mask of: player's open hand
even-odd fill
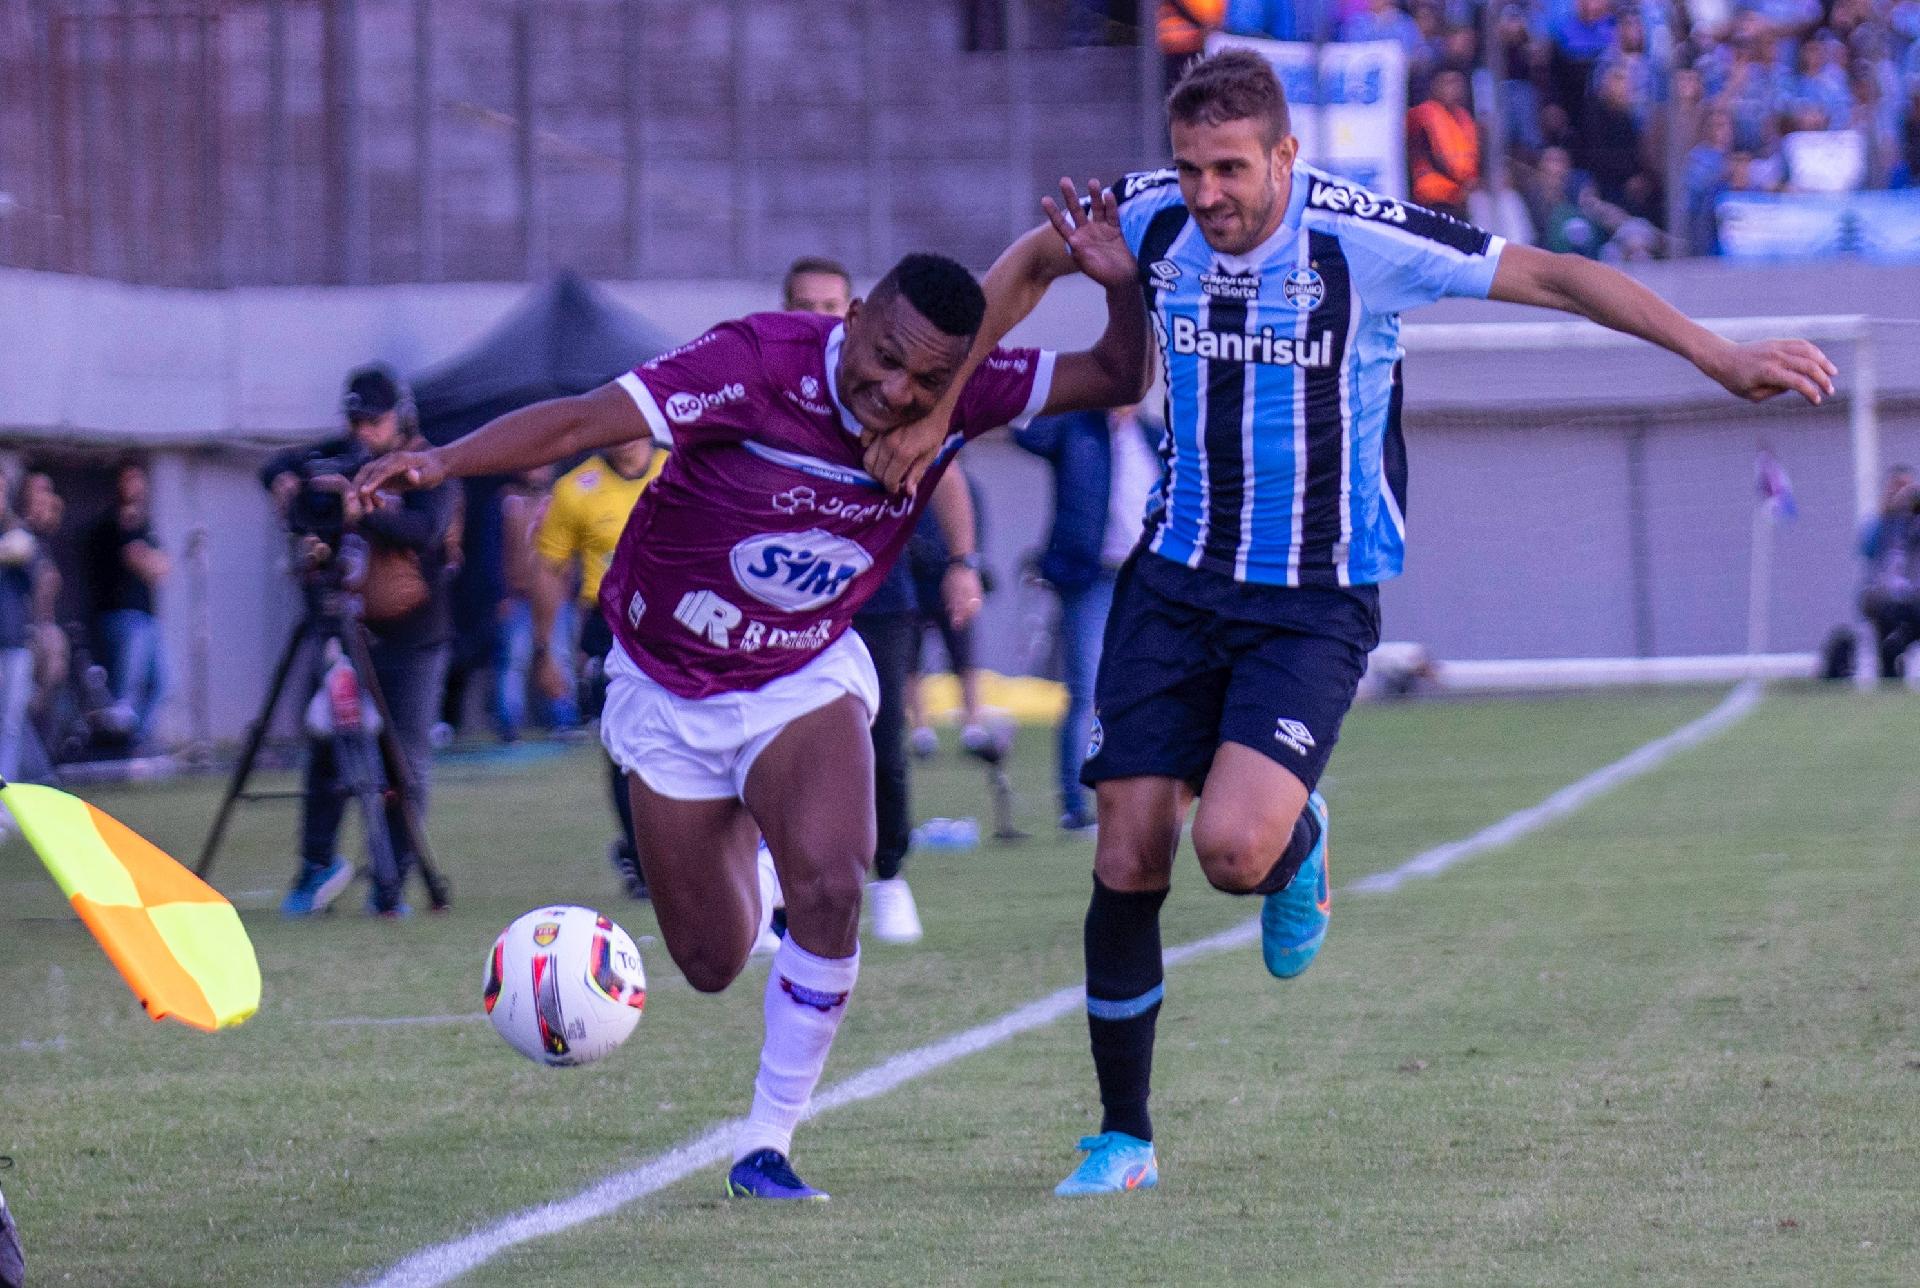
[[[922,420],[885,433],[866,430],[862,433],[863,463],[868,473],[891,493],[910,494],[917,489],[928,468],[934,463],[948,435],[949,416],[937,405],[935,410]]]
[[[1708,373],[1733,394],[1752,401],[1762,401],[1787,392],[1797,393],[1816,406],[1833,393],[1837,367],[1816,345],[1804,340],[1767,340],[1729,346],[1723,361]]]
[[[1127,286],[1137,281],[1138,265],[1120,230],[1115,194],[1095,180],[1088,180],[1086,197],[1083,202],[1070,178],[1060,179],[1061,201],[1057,203],[1050,197],[1042,199],[1042,206],[1052,226],[1061,236],[1081,273],[1107,288]]]
[[[415,452],[404,451],[386,454],[364,465],[353,480],[353,490],[360,504],[369,509],[377,508],[380,504],[376,494],[383,490],[405,491],[430,489],[446,481],[446,470],[434,451]]]

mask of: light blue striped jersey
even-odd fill
[[[1140,262],[1141,280],[1166,373],[1168,429],[1161,446],[1162,475],[1149,500],[1145,519],[1148,549],[1176,562],[1258,584],[1321,586],[1374,584],[1401,572],[1404,548],[1405,455],[1399,429],[1399,312],[1447,296],[1486,297],[1505,241],[1467,224],[1296,163],[1285,220],[1272,236],[1245,256],[1226,256],[1210,247],[1190,217],[1172,169],[1129,175],[1120,187],[1120,227]]]

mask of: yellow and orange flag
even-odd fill
[[[255,1013],[260,1002],[261,980],[253,947],[234,908],[225,898],[147,840],[104,812],[69,794],[44,786],[0,783],[0,798],[76,911],[154,1020],[170,1017],[208,1032],[241,1023]]]

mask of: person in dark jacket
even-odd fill
[[[1049,461],[1054,471],[1054,514],[1039,570],[1061,601],[1060,644],[1069,703],[1058,729],[1057,761],[1062,829],[1090,833],[1096,821],[1079,778],[1094,723],[1093,688],[1117,571],[1140,536],[1147,498],[1161,471],[1154,452],[1159,433],[1140,422],[1136,407],[1119,407],[1106,412],[1092,411],[1038,418],[1014,435],[1018,445]]]
[[[457,519],[458,492],[446,485],[402,494],[376,509],[360,509],[351,492],[342,491],[345,516],[344,556],[310,533],[300,537],[300,559],[308,570],[338,557],[365,564],[364,601],[370,606],[366,622],[375,677],[390,709],[394,731],[418,791],[412,806],[425,821],[431,764],[430,734],[445,679],[451,633],[451,600],[448,570]],[[396,376],[384,366],[369,366],[351,374],[343,401],[349,436],[276,454],[260,473],[284,515],[317,470],[351,472],[366,461],[421,442],[412,419],[411,399]],[[300,834],[301,864],[281,910],[284,916],[300,917],[323,911],[352,879],[353,866],[333,851],[345,806],[329,742],[314,740],[307,771]],[[389,811],[388,823],[402,880],[414,861],[397,803]],[[395,892],[375,889],[370,892],[369,912],[400,917],[408,911]],[[408,594],[416,574],[425,596]]]

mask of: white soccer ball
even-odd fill
[[[607,1056],[634,1031],[645,1003],[645,976],[638,949],[629,935],[609,918],[589,908],[563,905],[537,909],[518,918],[499,935],[488,955],[482,1001],[492,1025],[511,1046],[530,1059],[554,1067],[585,1065]]]

